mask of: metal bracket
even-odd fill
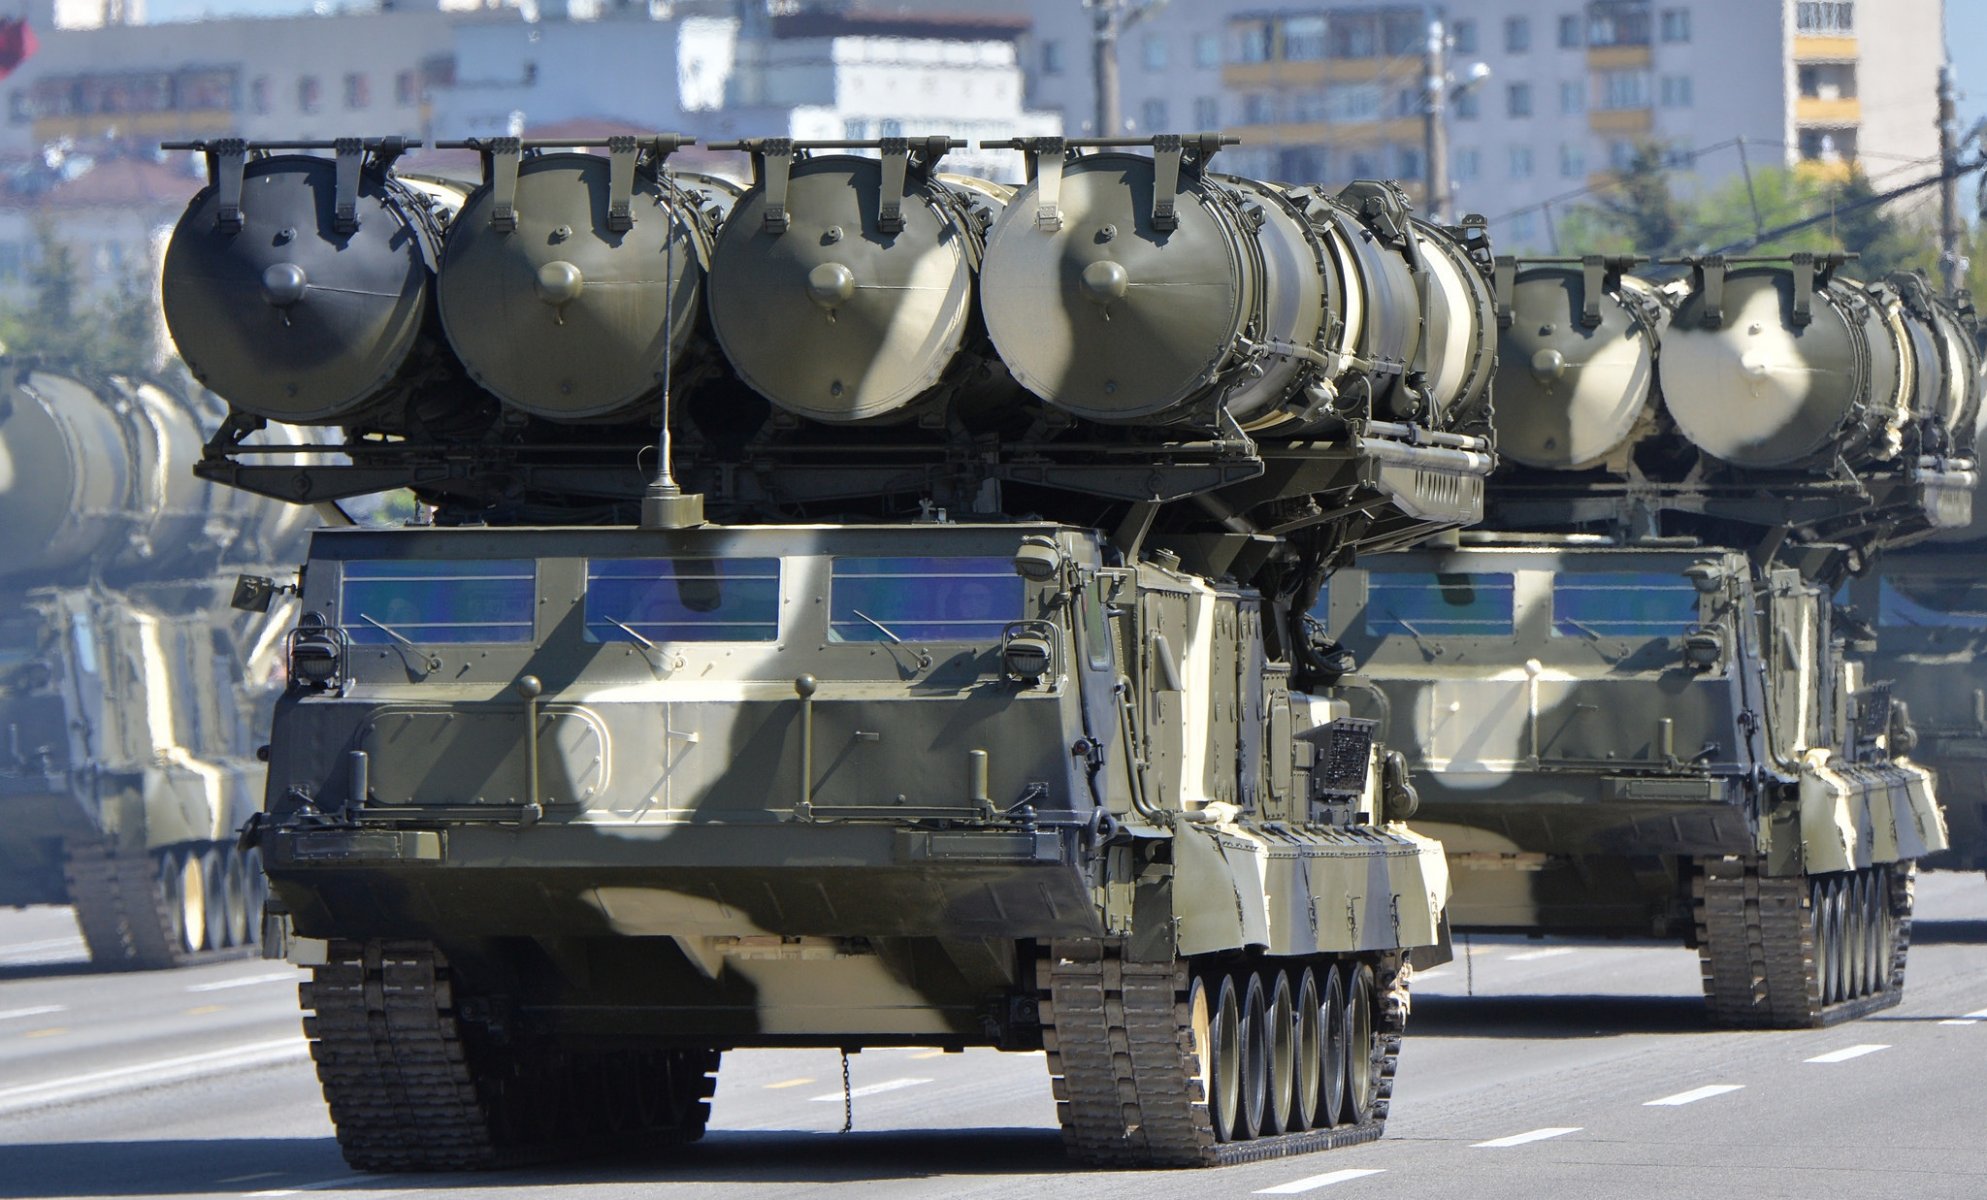
[[[1061,230],[1063,222],[1060,210],[1060,192],[1066,153],[1064,141],[1061,137],[1046,137],[1037,139],[1028,153],[1029,173],[1037,185],[1037,206],[1035,221],[1037,229],[1044,232],[1055,232]]]
[[[514,232],[517,227],[517,214],[515,205],[518,174],[523,151],[521,139],[514,137],[491,138],[486,151],[486,169],[492,193],[491,228],[499,232]]]
[[[361,139],[353,137],[340,137],[334,141],[335,165],[335,183],[333,223],[334,231],[341,234],[355,233],[359,226],[356,208],[360,175],[364,149]]]
[[[787,205],[790,176],[796,153],[792,138],[769,138],[762,142],[758,152],[758,162],[765,199],[763,226],[766,231],[781,235],[790,228],[791,220]]]
[[[1497,323],[1500,329],[1509,329],[1514,321],[1512,301],[1514,295],[1518,262],[1514,256],[1497,256],[1493,271],[1493,291]]]
[[[877,221],[879,232],[886,234],[900,234],[905,227],[902,209],[908,173],[910,150],[908,139],[901,137],[881,138],[881,185]]]
[[[1813,294],[1818,274],[1814,253],[1809,252],[1796,252],[1790,256],[1794,286],[1792,324],[1797,328],[1804,328],[1812,323]]]
[[[228,233],[240,232],[244,226],[242,203],[247,146],[246,141],[240,138],[223,138],[215,141],[210,152],[210,168],[217,191],[217,228]]]
[[[608,198],[607,228],[610,232],[623,233],[631,230],[635,222],[631,207],[638,152],[638,140],[631,135],[618,135],[607,138],[610,163]]]
[[[1723,305],[1727,264],[1721,256],[1712,256],[1699,261],[1696,265],[1704,307],[1701,322],[1706,329],[1717,329],[1722,325],[1724,316]]]
[[[1607,262],[1602,256],[1590,255],[1582,258],[1583,278],[1583,306],[1579,321],[1584,328],[1594,329],[1602,326],[1601,301],[1607,270]]]
[[[1178,229],[1177,202],[1183,153],[1182,137],[1177,134],[1161,134],[1153,137],[1155,182],[1151,220],[1154,230],[1162,232],[1172,232]]]

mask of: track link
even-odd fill
[[[716,1051],[656,1050],[573,1052],[546,1041],[497,1043],[480,1028],[459,1019],[454,971],[431,942],[331,942],[329,961],[299,988],[311,1050],[344,1157],[355,1169],[388,1172],[489,1169],[631,1148],[653,1148],[693,1141],[705,1132],[719,1057]]]
[[[1823,958],[1830,948],[1818,948],[1810,876],[1764,876],[1755,860],[1726,859],[1700,861],[1692,878],[1692,895],[1704,991],[1713,1022],[1739,1028],[1821,1028],[1861,1017],[1901,1003],[1913,894],[1913,871],[1910,864],[1884,865],[1848,874],[1880,890],[1890,920],[1889,955],[1881,986],[1867,994],[1824,1003]]]
[[[1407,973],[1404,964],[1368,962],[1377,972],[1374,1052],[1382,1056],[1370,1118],[1361,1123],[1226,1142],[1218,1140],[1205,1093],[1189,1005],[1192,972],[1189,962],[1125,962],[1116,943],[1086,939],[1056,942],[1037,968],[1045,1047],[1066,1148],[1072,1158],[1095,1165],[1131,1168],[1229,1165],[1319,1151],[1377,1140],[1383,1133],[1407,1011]]]

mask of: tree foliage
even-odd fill
[[[9,353],[33,357],[55,368],[90,374],[148,374],[160,367],[161,350],[156,333],[157,299],[149,275],[136,269],[118,281],[96,303],[86,303],[83,275],[73,247],[59,237],[52,222],[43,218],[36,225],[36,253],[28,272],[29,298],[24,304],[0,306],[0,338]]]

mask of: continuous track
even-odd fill
[[[257,953],[260,930],[260,894],[231,898],[241,909],[230,922],[219,881],[200,901],[200,911],[217,924],[212,932],[201,930],[197,947],[189,948],[182,899],[168,894],[161,873],[161,857],[156,854],[119,854],[106,841],[74,839],[65,846],[65,883],[93,963],[105,968],[158,969],[247,957]],[[193,848],[224,862],[235,852],[231,846],[213,842]],[[260,865],[244,868],[234,863],[238,879],[242,870],[252,870],[259,884]]]
[[[1341,1125],[1223,1141],[1218,1135],[1208,1100],[1209,1075],[1196,1039],[1208,1033],[1192,1011],[1193,966],[1186,962],[1139,963],[1122,960],[1117,945],[1097,940],[1057,941],[1037,968],[1045,1046],[1066,1146],[1072,1157],[1091,1164],[1122,1167],[1203,1166],[1246,1162],[1325,1150],[1379,1139],[1383,1131],[1407,1010],[1405,966],[1349,957],[1338,960],[1349,967],[1361,962],[1379,969],[1368,1055],[1377,1060],[1373,1101],[1366,1119]],[[1322,957],[1310,960],[1258,959],[1258,967],[1289,970],[1333,961]],[[1203,968],[1203,981],[1221,969],[1210,963]]]
[[[311,1050],[344,1156],[358,1170],[391,1172],[487,1169],[631,1148],[653,1148],[694,1141],[705,1131],[719,1057],[716,1051],[655,1050],[574,1052],[543,1041],[494,1044],[482,1028],[459,1019],[454,971],[432,943],[413,941],[331,942],[330,960],[299,988]]]
[[[1910,864],[1880,866],[1829,876],[1766,877],[1754,861],[1728,859],[1702,861],[1693,877],[1693,899],[1704,990],[1713,1021],[1723,1025],[1750,1028],[1812,1028],[1830,1026],[1899,1004],[1909,943],[1913,876]]]

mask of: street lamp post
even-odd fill
[[[1452,72],[1449,56],[1449,30],[1441,8],[1430,8],[1423,64],[1424,70],[1422,113],[1427,215],[1432,222],[1443,223],[1452,219],[1447,120],[1449,103],[1487,80],[1491,73],[1489,66],[1481,61],[1472,63],[1460,81]]]

